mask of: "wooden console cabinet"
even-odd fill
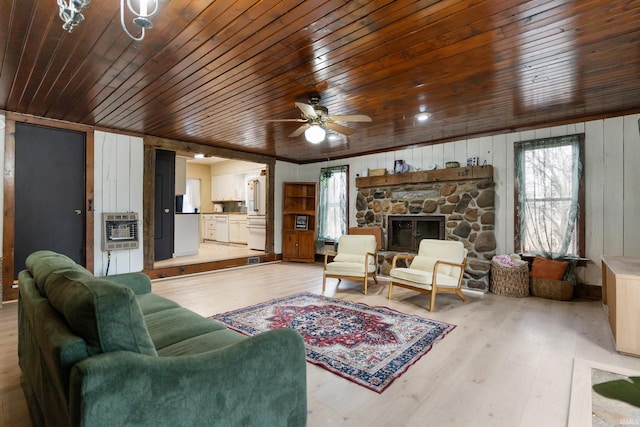
[[[602,256],[602,300],[615,343],[615,347],[618,352],[636,356],[640,356],[640,312],[638,308],[640,304],[640,258],[624,257]]]
[[[313,263],[315,259],[315,239],[317,196],[317,182],[285,182],[283,194],[283,231],[282,254],[283,261],[296,261]]]

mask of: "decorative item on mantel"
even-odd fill
[[[367,174],[369,177],[374,176],[381,176],[386,175],[387,171],[386,168],[379,168],[375,169],[368,169],[368,173]]]
[[[409,171],[410,167],[404,160],[395,160],[394,165],[394,173],[405,173]]]
[[[494,255],[491,261],[491,266],[490,291],[495,294],[514,297],[525,297],[529,295],[529,269],[528,262],[521,259],[519,255],[515,254],[509,255]]]

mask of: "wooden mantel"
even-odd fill
[[[493,178],[493,169],[492,165],[486,165],[482,166],[465,167],[403,173],[365,177],[356,177],[356,188],[365,188],[386,186],[408,184],[449,181],[457,181],[474,179]]]

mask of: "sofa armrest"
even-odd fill
[[[291,329],[280,329],[265,332],[220,349],[200,354],[171,357],[154,357],[128,352],[113,352],[88,358],[77,364],[71,372],[70,402],[74,425],[108,426],[123,425],[152,426],[170,425],[271,426],[302,426],[306,424],[306,366],[304,345],[300,333]]]
[[[131,273],[125,273],[108,276],[100,277],[103,279],[109,280],[126,286],[132,289],[136,295],[140,295],[150,293],[152,289],[151,286],[151,282],[149,276],[143,273],[137,272]]]

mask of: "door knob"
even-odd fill
[[[167,214],[171,211],[167,208],[165,208],[164,211],[165,214]]]
[[[75,209],[74,212],[76,215],[80,215],[82,214],[82,210],[80,209]]]

